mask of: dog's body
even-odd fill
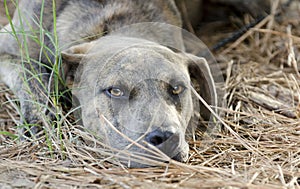
[[[190,87],[190,71],[194,75],[203,95],[209,104],[216,105],[214,86],[209,69],[203,59],[181,53],[175,52],[157,43],[142,39],[144,35],[148,39],[162,38],[169,45],[181,50],[181,33],[158,26],[155,31],[138,29],[137,33],[124,31],[113,34],[114,31],[128,25],[143,22],[158,22],[181,26],[180,16],[172,0],[153,0],[149,1],[137,0],[120,0],[116,1],[104,0],[56,0],[55,7],[52,0],[46,0],[42,6],[42,1],[35,1],[22,0],[12,20],[13,26],[8,24],[0,35],[0,78],[10,87],[20,100],[22,115],[22,122],[29,124],[36,124],[41,120],[40,116],[41,110],[47,109],[37,106],[32,100],[44,105],[49,105],[49,91],[47,92],[54,74],[50,71],[57,67],[60,58],[56,56],[61,52],[64,62],[61,73],[64,79],[71,75],[74,65],[80,67],[77,84],[78,89],[74,94],[80,103],[82,122],[85,127],[104,137],[104,142],[114,148],[121,149],[127,148],[134,153],[145,153],[145,151],[135,146],[130,147],[130,142],[113,131],[110,124],[130,138],[145,146],[141,141],[143,140],[161,150],[170,157],[180,161],[186,161],[188,153],[188,146],[185,140],[185,132],[193,114],[195,108],[192,101],[192,93]],[[111,123],[101,122],[101,116],[105,117]],[[140,162],[131,166],[144,166]],[[144,33],[138,37],[133,37],[138,33]],[[57,12],[53,13],[53,6]],[[10,33],[16,33],[15,37]],[[203,110],[207,116],[207,110]]]

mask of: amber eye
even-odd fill
[[[116,98],[120,98],[120,97],[124,96],[124,93],[120,88],[112,87],[105,90],[105,91],[108,96]]]
[[[185,89],[185,87],[181,85],[177,85],[177,86],[172,87],[172,94],[174,95],[178,95],[182,93]]]

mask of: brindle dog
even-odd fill
[[[183,50],[181,32],[171,30],[159,25],[155,28],[141,28],[132,33],[127,29],[116,32],[124,26],[144,22],[155,22],[181,26],[180,14],[172,0],[120,0],[116,1],[106,0],[56,0],[54,5],[52,0],[21,0],[18,5],[11,23],[1,30],[0,39],[0,77],[12,90],[20,100],[22,123],[29,125],[41,125],[42,115],[51,113],[51,89],[54,73],[52,68],[57,68],[62,56],[62,63],[60,75],[63,79],[72,78],[73,70],[77,69],[75,80],[76,86],[73,90],[73,94],[76,98],[81,108],[80,116],[84,127],[95,132],[102,137],[105,144],[117,149],[127,149],[134,154],[144,154],[148,151],[131,144],[127,137],[145,147],[154,146],[171,158],[180,161],[187,161],[189,148],[185,138],[186,130],[196,109],[191,86],[192,81],[200,89],[199,94],[211,105],[216,105],[216,97],[213,80],[208,65],[204,59],[177,50]],[[208,120],[211,113],[201,104],[201,115]],[[155,43],[157,38],[161,39],[167,43],[171,48]],[[31,135],[36,134],[38,126],[29,128]],[[142,167],[144,163],[131,163],[131,167]],[[128,137],[121,136],[116,129]],[[22,130],[20,134],[24,135],[27,131]]]

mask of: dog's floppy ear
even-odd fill
[[[192,85],[200,96],[207,102],[207,104],[211,105],[213,110],[215,111],[215,107],[217,106],[217,95],[213,77],[210,70],[209,66],[205,58],[186,53],[183,55],[187,58],[186,62],[188,70],[190,74]],[[203,119],[207,121],[209,121],[211,116],[211,112],[207,109],[205,105],[200,102],[200,114]],[[194,98],[197,99],[197,97]]]
[[[77,68],[79,67],[82,60],[93,46],[92,42],[88,42],[84,43],[72,46],[71,47],[67,49],[62,51],[61,54],[64,64],[63,63],[63,68],[60,73],[62,77],[66,80],[66,84],[71,88],[73,85],[76,73],[78,74],[81,73]]]
[[[68,63],[75,64],[79,64],[82,59],[84,58],[87,53],[93,46],[93,42],[88,42],[84,43],[72,46],[69,48],[63,51],[62,52],[61,54],[64,61]]]

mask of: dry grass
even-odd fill
[[[155,188],[173,188],[177,187],[188,188],[298,188],[300,180],[300,85],[299,67],[300,33],[300,4],[297,0],[293,2],[279,17],[269,16],[234,43],[217,52],[216,56],[226,76],[224,86],[226,91],[227,106],[223,109],[225,113],[223,120],[226,124],[223,130],[205,141],[190,141],[191,152],[188,164],[183,164],[172,161],[168,163],[160,163],[159,167],[136,169],[127,169],[121,165],[109,155],[93,137],[80,131],[80,126],[71,126],[67,119],[63,120],[62,136],[61,140],[53,130],[48,138],[45,137],[37,141],[21,143],[12,139],[7,135],[0,135],[0,187],[23,188]],[[2,84],[0,90],[1,107],[0,112],[0,131],[15,133],[15,126],[19,118],[13,100],[14,98]],[[92,142],[87,145],[82,143],[78,136]],[[279,11],[278,7],[274,5],[274,10]]]

